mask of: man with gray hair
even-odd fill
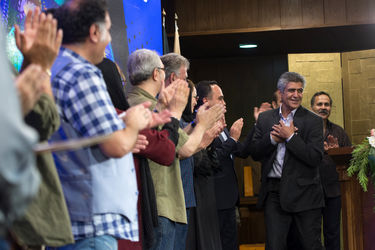
[[[185,158],[189,157],[199,150],[201,150],[200,145],[204,134],[206,130],[212,127],[215,122],[221,118],[224,111],[224,105],[218,105],[209,109],[206,106],[199,111],[197,115],[197,123],[189,135],[179,127],[178,131],[179,137],[176,147],[176,151],[178,154],[171,166],[166,167],[149,160],[149,163],[156,194],[159,226],[155,230],[156,238],[156,242],[151,249],[166,250],[173,250],[176,234],[176,228],[182,224],[187,224],[187,219],[179,158]],[[181,79],[174,78],[174,81],[170,83],[168,87],[164,89],[165,69],[163,63],[155,52],[145,49],[141,49],[132,53],[128,59],[128,70],[130,82],[134,87],[128,96],[128,100],[131,106],[146,101],[151,101],[151,109],[161,110],[165,108],[169,109],[174,120],[180,120],[186,105],[189,94],[189,89],[186,81]],[[158,99],[155,97],[159,94]]]
[[[190,64],[188,60],[184,57],[178,54],[174,53],[169,53],[160,57],[164,65],[166,70],[165,73],[165,82],[166,88],[171,83],[177,79],[186,80],[188,76],[187,71],[189,70]]]
[[[321,210],[324,205],[324,197],[319,175],[319,167],[323,154],[323,123],[320,117],[301,106],[305,83],[305,79],[297,73],[291,72],[285,72],[279,79],[277,87],[280,91],[282,103],[279,108],[261,113],[256,124],[254,136],[251,145],[252,159],[262,161],[262,169],[261,188],[257,205],[264,206],[265,212],[266,234],[266,249],[273,250],[273,249],[282,250],[287,248],[287,235],[293,222],[303,249],[322,249],[320,237],[321,229]]]

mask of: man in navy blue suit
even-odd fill
[[[217,156],[220,163],[220,171],[214,174],[216,204],[220,228],[220,234],[223,250],[238,250],[236,215],[236,206],[239,200],[238,182],[234,166],[234,156],[241,156],[236,153],[242,151],[243,145],[238,141],[240,137],[243,125],[243,119],[241,118],[235,121],[229,131],[225,126],[224,131],[215,139],[212,144],[216,149]],[[199,96],[198,105],[203,103],[208,102],[210,107],[218,103],[225,104],[223,92],[216,81],[200,81],[197,86],[197,95]]]

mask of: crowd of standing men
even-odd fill
[[[282,74],[277,84],[277,101],[254,109],[255,124],[243,143],[239,142],[244,119],[239,119],[228,129],[225,119],[226,105],[222,90],[216,81],[200,81],[196,86],[188,79],[189,61],[181,55],[171,53],[160,57],[156,52],[146,49],[137,50],[129,56],[127,67],[129,82],[133,86],[125,97],[122,73],[114,62],[103,58],[105,48],[111,40],[111,21],[105,0],[70,0],[60,7],[42,13],[37,9],[27,14],[24,32],[17,25],[15,33],[17,44],[25,59],[20,74],[13,84],[4,54],[0,60],[4,81],[0,87],[3,115],[0,124],[2,133],[0,149],[2,160],[0,166],[1,204],[0,210],[1,234],[0,249],[8,249],[8,244],[23,249],[150,249],[168,250],[177,249],[231,250],[238,249],[236,207],[239,201],[238,183],[234,167],[234,157],[251,157],[262,162],[261,188],[259,196],[259,205],[264,207],[266,227],[266,249],[322,249],[321,236],[321,221],[323,215],[324,243],[326,249],[340,249],[340,216],[341,204],[338,180],[334,164],[326,152],[331,148],[351,145],[343,129],[329,121],[332,99],[327,92],[316,92],[311,101],[312,112],[301,106],[305,81],[299,73],[289,72]],[[56,142],[101,136],[108,136],[100,144],[73,150],[39,153],[34,160],[33,146],[39,135],[39,141]]]

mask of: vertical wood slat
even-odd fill
[[[249,28],[258,27],[259,23],[258,2],[258,0],[239,0],[241,9],[242,9],[243,7],[244,11],[235,11],[238,16],[238,24],[240,28]]]
[[[280,4],[281,22],[281,27],[294,26],[298,26],[302,25],[302,13],[301,0],[280,0]]]
[[[175,1],[176,7],[176,12],[179,18],[178,23],[180,33],[182,31],[189,31],[191,32],[197,30],[197,28],[196,23],[201,19],[197,17],[195,2],[193,1]],[[172,32],[174,32],[174,21],[171,23],[165,24],[168,25],[173,26],[173,28],[171,29],[171,27],[166,27],[168,30],[173,30]],[[172,15],[174,18],[174,13],[168,13],[167,11],[167,16]]]
[[[347,10],[346,8],[347,14],[347,22],[351,24],[360,23],[366,22],[369,18],[369,1],[372,1],[370,0],[347,0]]]
[[[280,7],[279,0],[258,0],[258,7],[259,27],[266,27],[279,26],[281,25],[280,16]]]
[[[272,27],[281,28],[298,28],[332,25],[346,25],[362,23],[375,23],[375,0],[231,0],[198,0],[180,1],[174,0],[176,7],[176,11],[180,17],[179,22],[181,32],[195,32],[210,31],[231,30],[251,28],[268,28]],[[169,15],[174,13],[167,13]]]
[[[346,1],[344,0],[324,0],[324,13],[325,23],[326,25],[339,24],[345,24],[347,23],[346,19]]]
[[[302,0],[302,24],[305,25],[317,26],[325,24],[324,23],[324,0]]]

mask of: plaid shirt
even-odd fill
[[[123,121],[119,119],[110,98],[100,70],[92,64],[71,50],[62,47],[56,62],[58,62],[60,57],[69,57],[73,62],[65,67],[57,73],[52,82],[52,88],[60,114],[65,119],[84,137],[99,135],[110,134],[125,127]],[[110,235],[117,238],[126,239],[133,241],[139,241],[137,222],[132,223],[124,216],[117,214],[95,214],[90,222],[72,221],[72,232],[76,240],[95,236],[106,235]]]
[[[131,223],[129,220],[122,216],[117,214],[103,214],[99,215],[94,215],[92,222],[72,222],[72,232],[74,236],[75,240],[92,237],[94,236],[109,235],[122,239],[127,239],[133,241],[139,241],[139,234],[138,223]]]

